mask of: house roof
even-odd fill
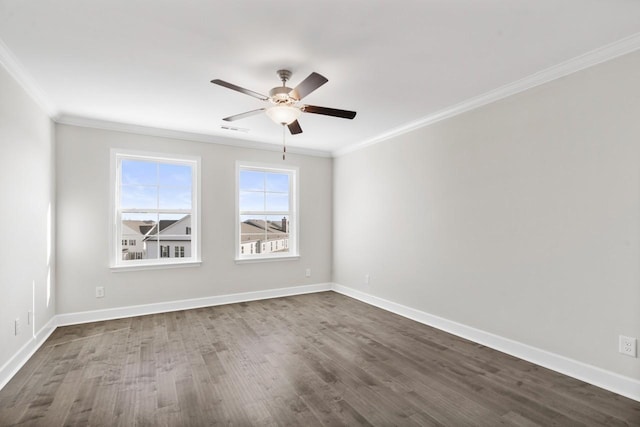
[[[260,240],[273,240],[286,238],[288,234],[282,230],[282,226],[281,222],[275,222],[256,219],[250,219],[241,223],[241,242],[255,241]]]
[[[122,223],[131,230],[141,236],[144,236],[144,241],[156,241],[158,232],[161,234],[166,231],[170,231],[171,228],[179,224],[190,220],[190,215],[187,215],[178,220],[160,220],[158,224],[150,220],[123,220]],[[191,236],[185,234],[184,230],[174,235],[169,234],[161,237],[161,240],[166,241],[191,241]]]
[[[178,220],[160,220],[158,224],[154,225],[146,234],[144,241],[157,241],[160,236],[160,241],[191,241],[191,236],[185,233],[186,230],[180,230],[175,232],[175,234],[171,234],[171,229],[178,226],[178,224],[185,223],[185,222],[190,224],[190,215],[185,215],[184,217]]]

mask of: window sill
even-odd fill
[[[130,271],[146,270],[167,269],[178,268],[195,267],[199,267],[203,263],[199,260],[194,261],[190,261],[169,263],[165,263],[159,264],[160,263],[146,264],[124,265],[111,266],[110,270],[115,273]]]
[[[293,255],[291,256],[265,257],[247,258],[236,258],[235,261],[236,264],[255,263],[269,262],[278,261],[286,261],[299,260],[300,256],[298,255]]]

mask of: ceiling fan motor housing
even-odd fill
[[[269,91],[269,96],[272,102],[279,105],[282,104],[291,104],[297,101],[292,98],[289,94],[293,89],[285,86],[281,86],[279,87],[275,87]]]

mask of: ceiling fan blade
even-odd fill
[[[302,130],[298,121],[296,120],[295,120],[288,125],[288,128],[291,134],[293,135],[302,133]]]
[[[246,89],[219,79],[215,79],[210,82],[242,93],[243,93],[262,100],[267,100],[268,97],[259,93]]]
[[[294,88],[289,94],[291,97],[299,101],[312,92],[324,84],[328,82],[328,79],[318,73],[312,72],[309,76]]]
[[[251,116],[258,114],[264,111],[265,111],[265,107],[260,109],[253,110],[224,118],[222,119],[225,121],[233,121],[237,120]]]
[[[325,115],[342,118],[348,119],[352,119],[358,114],[354,111],[343,110],[317,106],[310,105],[306,105],[301,108],[303,112],[310,113]]]

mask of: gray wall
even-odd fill
[[[56,125],[57,195],[58,215],[57,228],[57,272],[58,288],[57,313],[68,313],[288,287],[298,285],[329,282],[331,278],[332,198],[332,159],[289,154],[286,161],[282,162],[281,153],[215,144],[180,140],[63,125]],[[196,267],[138,271],[112,272],[109,268],[109,175],[111,148],[118,148],[201,156],[202,220],[202,266]],[[235,160],[299,166],[300,198],[300,260],[242,264],[235,264]],[[95,286],[104,286],[106,296],[100,300],[95,298]],[[305,278],[305,268],[312,268],[312,278]]]
[[[640,380],[640,361],[618,353],[618,334],[640,337],[640,78],[640,53],[634,53],[552,82],[498,102],[335,159],[334,164],[334,281],[379,297]],[[371,274],[370,285],[364,285],[364,274]]]
[[[53,125],[47,116],[0,64],[0,290],[0,368],[53,317],[55,308],[54,253],[48,242],[53,242],[53,215],[47,227],[49,208],[52,216],[56,208],[53,202],[53,152],[54,148]],[[13,327],[15,318],[20,319],[22,325],[20,334],[15,337]],[[31,325],[27,325],[27,314],[31,310],[36,315]]]

